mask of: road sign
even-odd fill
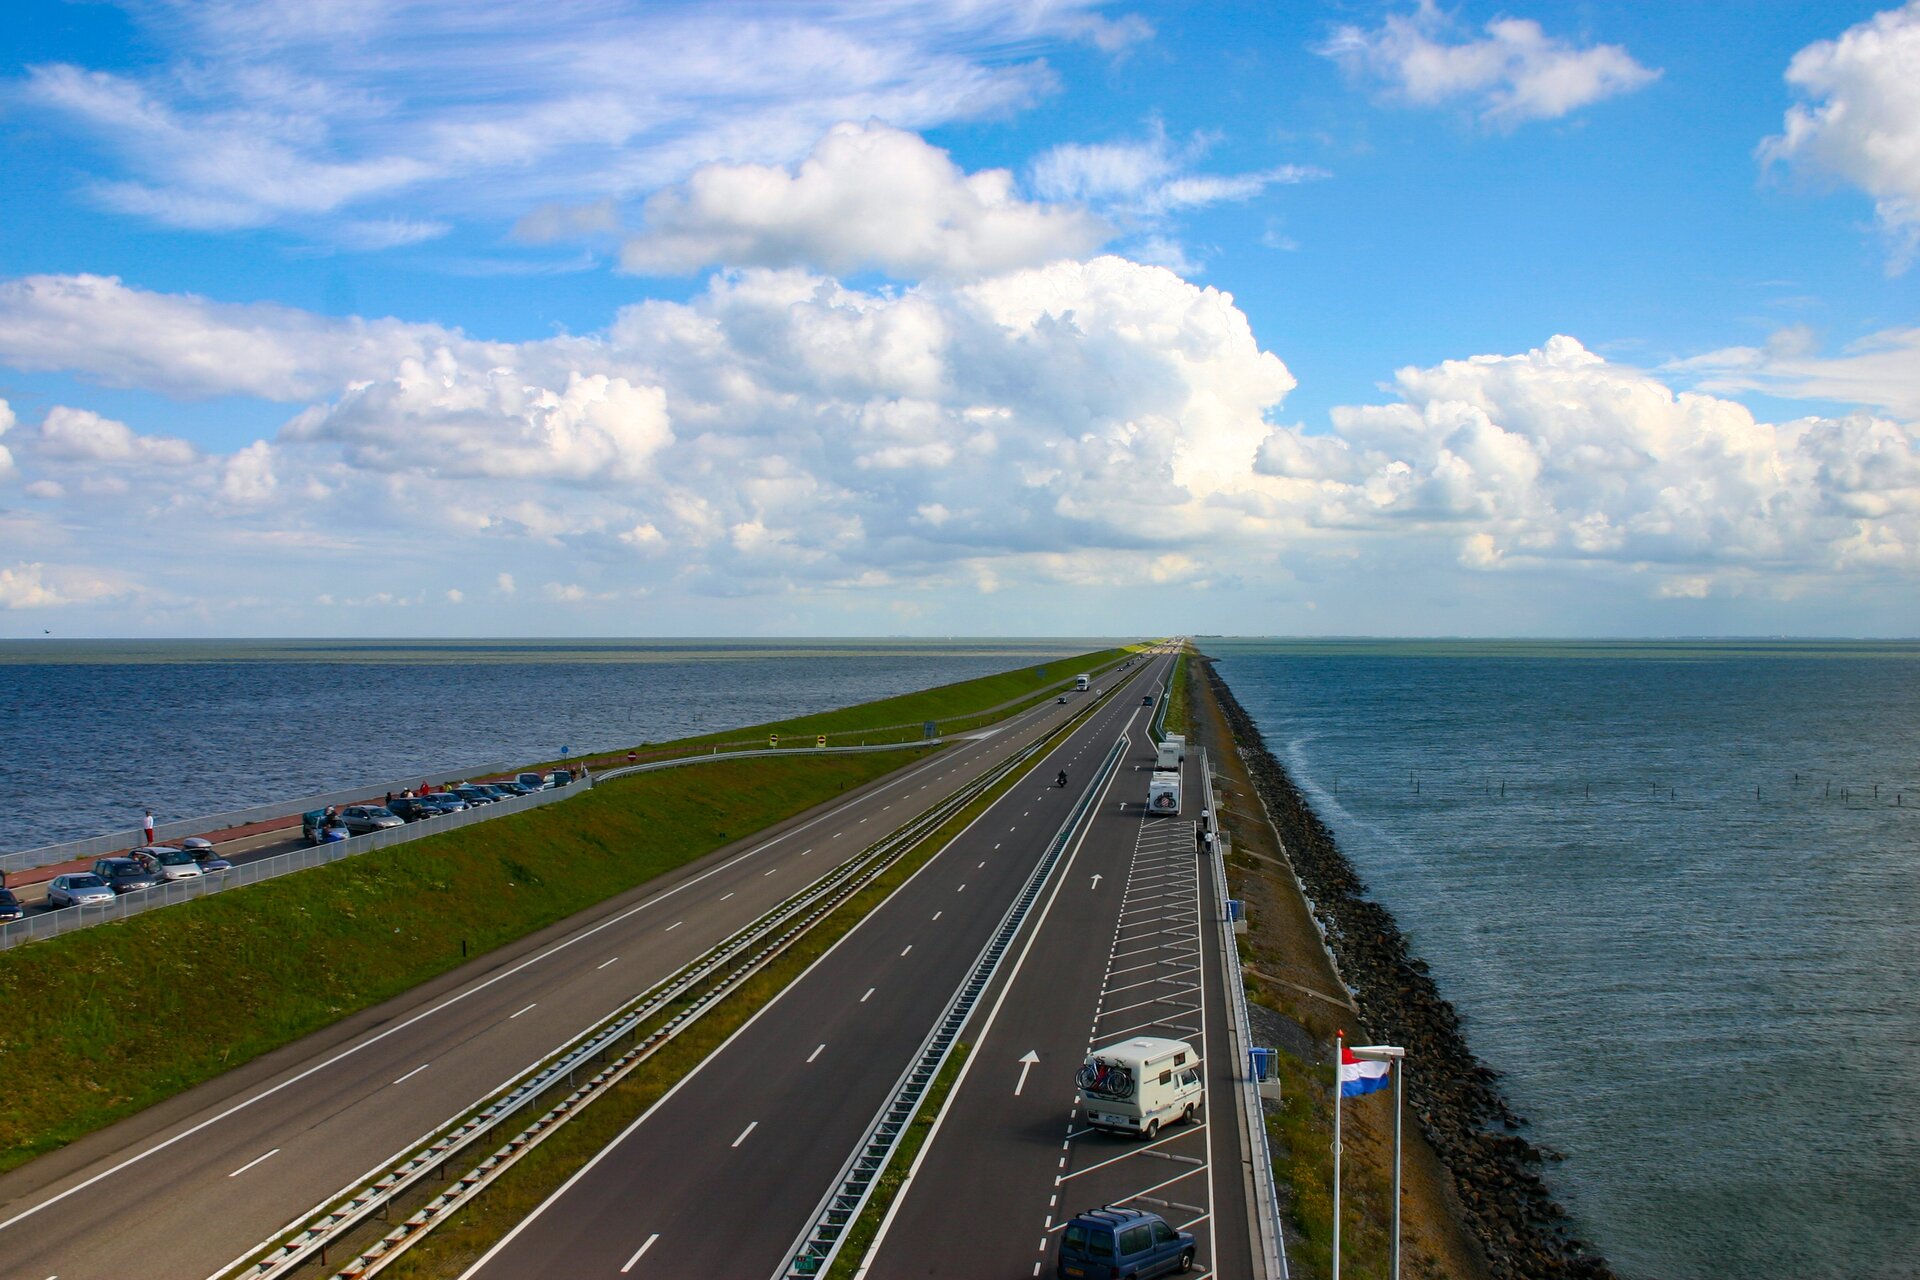
[[[816,736],[816,748],[825,748],[827,741],[825,734],[820,734]]]
[[[777,748],[779,741],[778,733],[769,735],[769,748]]]
[[[923,723],[923,737],[930,739],[938,736],[938,728],[936,722],[930,720]]]

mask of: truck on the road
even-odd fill
[[[1085,1102],[1088,1123],[1097,1128],[1155,1138],[1164,1123],[1193,1120],[1204,1104],[1204,1084],[1199,1057],[1189,1042],[1161,1037],[1137,1036],[1091,1052],[1080,1069],[1077,1082]]]
[[[1087,674],[1080,674],[1075,676],[1075,689],[1078,691],[1087,691],[1090,687],[1090,676]]]
[[[1155,771],[1150,778],[1146,807],[1151,814],[1167,816],[1178,816],[1181,808],[1181,775],[1176,771]]]

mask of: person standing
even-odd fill
[[[143,843],[150,846],[155,842],[155,824],[154,815],[149,807],[145,812],[143,820]]]

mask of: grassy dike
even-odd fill
[[[1028,708],[1072,687],[1073,675],[1109,668],[1142,651],[1147,645],[1134,645],[1048,661],[1024,668],[816,714],[663,743],[637,745],[636,752],[642,760],[689,754],[714,747],[763,748],[774,734],[786,748],[811,749],[818,735],[825,735],[830,745],[896,743],[921,739],[925,721],[934,721],[942,734],[963,733]],[[604,758],[608,763],[625,758],[622,751]]]
[[[731,761],[616,780],[576,798],[244,888],[0,952],[6,1015],[0,1022],[0,1169],[11,1168],[371,1005],[377,1004],[463,963],[463,948],[478,956],[911,762],[912,752]]]
[[[682,1079],[688,1075],[758,1011],[782,993],[821,956],[1029,772],[1023,768],[998,783],[926,837],[871,884],[827,916],[789,950],[625,1077],[382,1273],[389,1280],[453,1280]],[[965,1055],[959,1046],[942,1070],[944,1088],[936,1086],[923,1101],[905,1143],[922,1144]],[[897,1183],[913,1157],[896,1153],[887,1168]],[[869,1242],[877,1218],[867,1224]]]

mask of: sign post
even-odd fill
[[[777,748],[779,744],[779,736],[776,732],[769,735],[768,743],[770,748]]]

